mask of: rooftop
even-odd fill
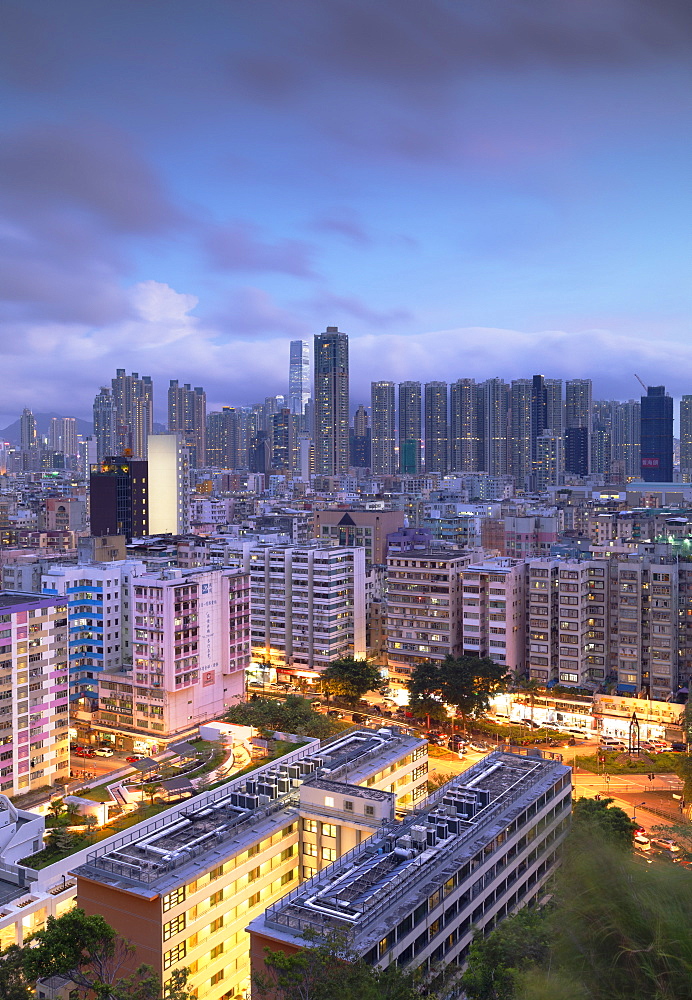
[[[378,942],[394,920],[398,921],[498,835],[540,795],[548,792],[561,778],[569,778],[569,769],[560,762],[537,755],[496,751],[439,789],[403,821],[395,821],[269,908],[250,925],[259,932],[271,928],[271,933],[283,939],[301,938],[304,931],[337,929],[351,933],[359,939],[359,948]]]
[[[306,780],[324,777],[330,782],[372,772],[374,760],[395,760],[424,743],[420,738],[407,735],[396,726],[376,732],[356,730],[344,733],[321,744],[316,740],[189,802],[161,814],[150,822],[128,831],[113,843],[89,853],[85,864],[75,870],[80,876],[106,883],[149,897],[168,891],[182,881],[192,879],[209,867],[215,856],[222,860],[242,849],[242,843],[252,844],[269,830],[285,823],[290,815],[297,817],[300,787]]]
[[[37,594],[12,592],[8,591],[0,591],[0,610],[5,609],[17,611],[24,608],[47,607],[53,606],[57,603],[55,597],[43,597]],[[65,600],[61,598],[58,600]]]

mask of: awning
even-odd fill
[[[161,786],[168,792],[185,791],[193,792],[195,790],[193,784],[188,778],[182,777],[167,779],[160,782]]]
[[[143,773],[153,770],[160,766],[159,762],[156,761],[151,758],[146,758],[144,759],[132,762],[132,766]]]
[[[195,757],[201,750],[188,742],[182,740],[182,742],[169,746],[168,749],[172,752],[182,757]]]

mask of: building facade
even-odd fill
[[[325,332],[314,337],[314,417],[315,475],[335,476],[347,474],[349,465],[349,370],[348,337],[336,327],[327,327]]]

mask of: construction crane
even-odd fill
[[[636,378],[641,385],[647,394],[648,392],[648,387],[636,373],[634,373]]]

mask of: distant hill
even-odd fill
[[[21,444],[20,418],[0,430],[0,440],[7,441],[16,446]],[[35,413],[38,437],[48,436],[50,422],[53,417],[70,416],[69,413],[62,414],[56,413]],[[77,432],[83,436],[87,436],[93,434],[93,424],[89,421],[76,417]]]

